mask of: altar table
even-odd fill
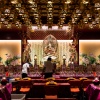
[[[87,97],[88,95],[88,100],[100,100],[100,85],[97,85],[91,84],[87,87],[86,91]]]

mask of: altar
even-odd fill
[[[63,56],[64,54],[66,58],[65,63],[67,65],[68,65],[71,55],[70,48],[70,44],[71,44],[73,40],[56,40],[55,37],[54,37],[51,35],[47,36],[44,40],[28,40],[29,44],[31,45],[30,47],[31,51],[30,54],[31,62],[34,66],[34,57],[36,54],[37,58],[37,64],[40,66],[42,66],[44,62],[45,61],[46,61],[48,57],[51,57],[53,61],[57,62],[57,65],[60,66],[63,64]]]

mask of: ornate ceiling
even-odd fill
[[[100,0],[0,0],[0,20],[1,24],[6,25],[8,25],[9,28],[11,24],[15,24],[15,25],[20,27],[24,24],[28,26],[35,24],[36,24],[40,29],[41,25],[47,24],[49,28],[50,27],[53,25],[57,25],[61,28],[64,24],[72,25],[76,25],[83,26],[83,24],[89,24],[91,28],[95,26],[93,25],[100,24]]]
[[[92,28],[96,28],[95,27],[99,29],[100,27],[100,0],[0,0],[0,28],[5,27],[10,28],[13,26],[18,27],[16,28],[21,28],[24,26],[30,27],[35,25],[39,28],[37,29],[41,29],[43,25],[47,25],[48,27],[48,29],[55,25],[58,26],[58,29],[62,29],[62,27],[67,25],[68,27],[69,25],[70,29],[73,29],[74,26],[76,26],[81,29],[82,28],[86,27],[85,26],[92,29]]]

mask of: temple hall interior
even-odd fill
[[[52,100],[100,100],[100,0],[0,0],[0,100]]]

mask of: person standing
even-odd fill
[[[23,65],[22,70],[22,78],[24,78],[28,76],[29,63],[27,62],[26,61]]]
[[[53,64],[54,70],[53,68],[53,73],[56,73],[56,69],[57,65],[56,67],[56,62],[55,60]]]
[[[54,65],[53,65],[51,57],[48,57],[47,61],[44,62],[43,72],[44,74],[44,78],[47,78],[52,77],[54,69]]]

